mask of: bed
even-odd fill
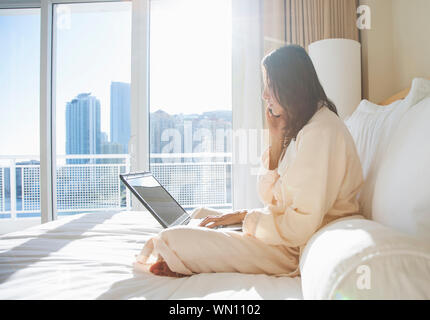
[[[213,274],[200,274],[189,277],[176,279],[141,273],[134,273],[132,264],[148,238],[161,230],[161,226],[148,212],[125,211],[113,213],[91,213],[75,215],[17,232],[7,234],[0,237],[0,299],[179,299],[302,299],[300,277],[292,278],[281,278],[263,275],[252,275],[225,273]]]
[[[428,238],[429,219],[424,207],[429,207],[428,194],[415,192],[413,197],[404,198],[378,194],[369,204],[380,205],[372,220],[363,219],[338,221],[320,230],[310,239],[300,262],[301,277],[292,278],[233,273],[201,274],[183,278],[168,278],[133,271],[133,262],[147,240],[161,230],[161,225],[147,212],[130,211],[78,214],[0,237],[0,299],[215,299],[292,299],[342,299],[346,297],[358,299],[375,298],[430,298],[430,249],[400,231],[407,231],[408,226],[418,226],[422,235]],[[410,149],[412,153],[421,152],[413,159],[422,159],[418,166],[414,166],[402,175],[398,169],[392,168],[385,163],[381,168],[388,171],[385,176],[389,178],[399,177],[405,181],[401,184],[389,180],[381,182],[378,190],[390,192],[392,186],[406,188],[401,194],[413,195],[407,191],[419,182],[424,186],[419,190],[427,191],[429,172],[426,160],[430,158],[430,150],[421,148]],[[362,263],[363,259],[368,259],[368,264],[373,263],[373,284],[378,290],[358,290],[355,286],[357,279],[356,267]],[[364,122],[368,124],[369,116],[374,117],[375,124],[395,107],[392,102],[406,97],[410,90],[405,90],[387,100],[387,111],[372,113],[364,112]],[[417,126],[424,132],[419,137],[428,135],[428,126],[416,122],[426,117],[413,114],[418,110],[424,114],[429,113],[428,105],[422,105],[409,112],[416,120],[414,125],[405,122],[406,128]],[[424,88],[430,93],[430,81],[418,80],[413,82],[412,93],[404,100],[412,105],[417,92],[422,93]],[[411,210],[401,210],[402,217],[393,218],[393,213],[407,201]],[[412,183],[408,179],[411,170],[420,173]],[[411,143],[401,144],[402,140],[396,137],[401,151]],[[362,137],[364,142],[369,141],[371,129]],[[373,161],[365,162],[361,159],[368,169],[375,165]],[[366,144],[363,150],[360,155],[372,149]],[[400,250],[408,256],[397,255],[394,250]],[[388,155],[391,164],[395,158]],[[415,223],[419,217],[424,223]],[[415,217],[414,209],[420,210]],[[430,94],[426,102],[430,105]],[[357,126],[359,131],[363,131],[363,127]],[[397,201],[386,201],[386,197]],[[372,176],[370,181],[378,179]]]

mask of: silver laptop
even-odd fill
[[[202,219],[193,219],[163,186],[159,182],[153,175],[151,172],[144,172],[140,173],[120,174],[120,179],[126,186],[155,218],[164,228],[167,228],[178,225],[187,225],[198,226]],[[231,225],[227,226],[214,227],[226,230],[241,231],[242,229],[241,225]]]

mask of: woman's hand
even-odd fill
[[[202,222],[198,225],[204,227],[213,228],[217,226],[223,226],[236,224],[241,223],[244,219],[248,211],[244,210],[243,211],[239,211],[232,213],[224,214],[220,216],[208,216],[202,220]],[[209,225],[207,224],[212,223]]]
[[[265,112],[266,118],[268,124],[271,141],[272,145],[278,145],[282,146],[283,140],[285,136],[287,123],[286,119],[285,112],[282,108],[278,108],[277,113],[273,112],[273,108],[267,107]]]
[[[279,114],[275,114],[270,107],[266,107],[266,119],[268,124],[270,137],[270,145],[269,166],[269,170],[273,170],[277,168],[279,159],[281,155],[283,148],[284,140],[286,133],[286,126],[287,124],[285,116],[285,112],[279,108],[278,109]]]

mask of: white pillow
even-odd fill
[[[414,238],[378,223],[367,219],[344,218],[335,221],[322,228],[311,237],[304,250],[300,259],[300,267],[303,297],[305,299],[430,299],[430,249],[427,244],[421,242]]]
[[[372,219],[386,225],[408,233],[412,235],[421,237],[430,243],[430,113],[430,98],[426,98],[419,103],[411,107],[407,113],[403,116],[391,138],[390,142],[387,146],[382,161],[383,165],[379,169],[375,181],[372,210]]]
[[[372,218],[372,214],[374,191],[375,183],[381,167],[384,165],[386,150],[392,138],[393,133],[397,130],[399,122],[410,109],[413,106],[430,95],[430,80],[419,78],[415,78],[412,83],[411,90],[405,99],[394,102],[388,106],[380,106],[372,103],[366,100],[362,101],[355,111],[345,122],[356,144],[358,153],[363,167],[364,184],[359,195],[359,201],[363,215],[368,218]]]
[[[379,142],[384,131],[384,129],[388,122],[393,121],[392,113],[401,102],[401,99],[385,107],[375,104],[367,100],[362,100],[356,110],[345,122],[345,123],[354,139],[363,169],[363,175],[366,177],[370,167]]]

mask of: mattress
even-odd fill
[[[231,273],[198,274],[190,277],[180,278],[161,277],[150,274],[134,272],[132,265],[147,239],[160,231],[161,227],[148,212],[124,211],[118,212],[87,213],[71,216],[21,231],[0,236],[0,299],[215,299],[302,299],[301,284],[300,277],[293,278]]]

